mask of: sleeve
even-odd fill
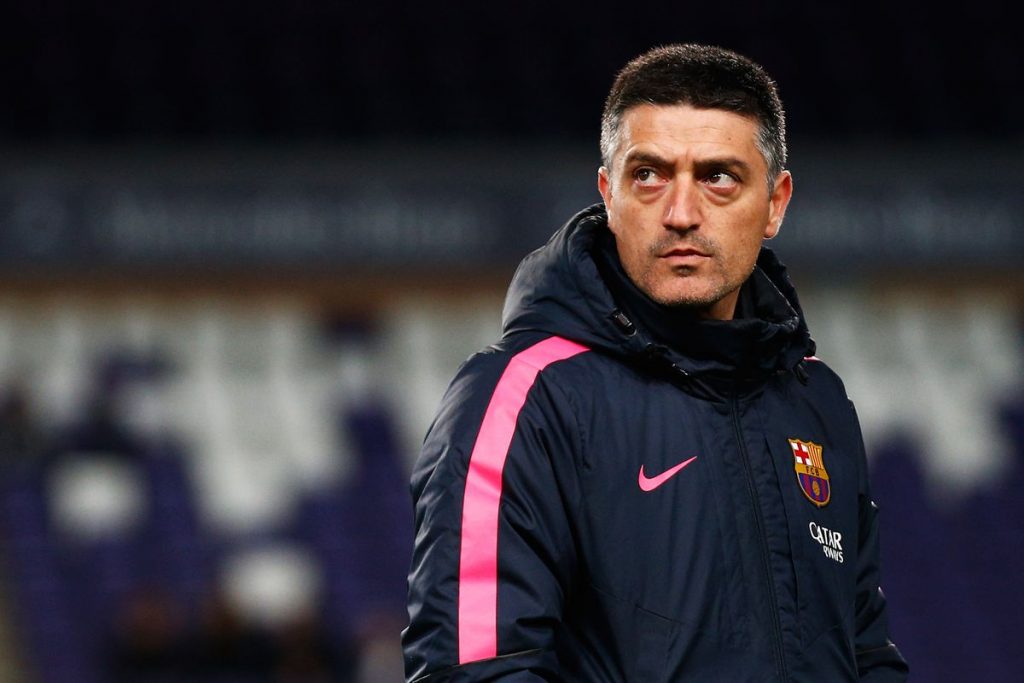
[[[880,550],[878,508],[871,497],[866,458],[861,432],[858,423],[857,432],[861,475],[858,498],[859,507],[856,604],[855,609],[855,654],[860,680],[877,683],[902,681],[906,680],[908,669],[907,663],[889,636],[886,600],[880,585]]]
[[[544,366],[519,355],[496,373],[490,362],[468,368],[452,383],[425,441],[411,480],[417,530],[409,579],[409,623],[402,636],[407,681],[421,683],[476,681],[562,681],[555,649],[567,587],[575,570],[576,552],[567,509],[574,469],[570,455],[576,431],[566,427],[569,411],[561,394],[537,377]]]

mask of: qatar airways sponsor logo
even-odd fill
[[[841,542],[843,537],[840,532],[829,529],[812,521],[808,526],[811,537],[819,543],[825,556],[834,561],[841,564],[844,560]]]

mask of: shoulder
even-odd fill
[[[860,442],[862,438],[860,424],[855,405],[848,393],[845,383],[839,374],[824,361],[816,357],[805,359],[803,366],[809,379],[803,389],[809,403],[813,405],[813,410],[822,416],[829,417],[845,439],[851,439]]]
[[[567,419],[569,407],[558,397],[564,386],[563,379],[549,379],[549,375],[587,354],[588,348],[571,340],[549,335],[516,335],[475,354],[464,362],[449,385],[424,441],[416,469],[422,475],[441,469],[462,477],[478,441],[504,448],[512,440],[516,432],[534,426],[550,426]]]
[[[790,388],[786,396],[802,405],[806,406],[806,410],[818,415],[835,425],[845,425],[844,429],[859,434],[859,422],[854,404],[848,394],[847,388],[840,374],[823,359],[816,356],[806,357],[800,367],[807,381],[792,381],[788,383]]]
[[[545,382],[549,376],[557,373],[580,357],[590,355],[586,346],[558,336],[526,334],[510,337],[473,355],[462,365],[449,385],[428,436],[441,435],[448,439],[452,435],[475,433],[488,412],[501,411],[505,414],[517,415],[525,403],[539,394],[538,385],[564,385],[561,381]]]
[[[829,392],[841,398],[848,400],[845,384],[839,374],[824,360],[817,356],[809,356],[804,359],[802,366],[808,377],[808,386]]]
[[[496,400],[505,400],[526,395],[542,373],[546,376],[567,361],[587,353],[590,349],[582,344],[561,337],[548,335],[515,335],[473,355],[460,367],[449,386],[442,403],[442,408],[465,410],[474,407],[483,407]]]

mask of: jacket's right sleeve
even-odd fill
[[[866,455],[855,410],[851,402],[856,430],[856,442],[860,475],[858,498],[859,506],[858,532],[857,587],[855,609],[855,654],[860,682],[897,683],[906,680],[908,673],[907,663],[889,635],[886,599],[880,587],[880,550],[878,508],[871,498]]]
[[[470,360],[453,381],[425,441],[411,480],[417,531],[409,580],[409,624],[402,635],[407,682],[499,681],[503,683],[562,680],[554,647],[561,621],[566,588],[575,569],[575,547],[567,510],[572,493],[566,490],[577,432],[568,426],[572,414],[558,390],[543,381],[544,367],[586,349],[553,337],[513,356],[487,353]]]

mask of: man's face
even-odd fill
[[[611,169],[599,169],[599,189],[607,207],[609,227],[615,236],[619,257],[628,276],[645,294],[662,305],[692,307],[705,318],[732,319],[740,286],[751,274],[763,239],[777,234],[793,188],[789,172],[781,173],[768,192],[766,160],[755,145],[758,127],[754,120],[725,110],[695,108],[688,105],[638,105],[625,111]]]

